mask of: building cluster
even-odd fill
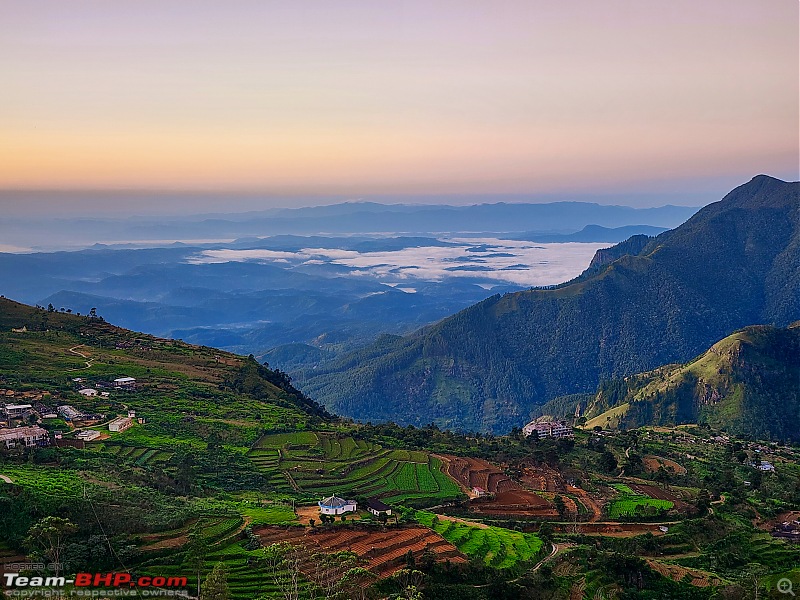
[[[96,425],[105,419],[105,415],[81,410],[70,404],[59,404],[55,407],[45,403],[59,399],[46,392],[18,392],[14,390],[0,389],[0,452],[47,446],[51,444],[62,445],[72,441],[88,442],[101,438],[103,434],[99,429],[79,429],[86,426]],[[129,410],[126,416],[115,417],[108,422],[108,430],[112,433],[122,432],[128,429],[136,422],[143,423],[145,419],[137,419],[135,410]],[[65,439],[63,431],[53,431],[51,436],[49,431],[40,425],[45,419],[55,419],[60,417],[76,431],[72,440]],[[108,385],[124,389],[132,389],[136,383],[134,378],[123,377]],[[82,387],[83,379],[77,378],[72,382],[80,388],[79,393],[85,396],[97,395],[96,390]]]
[[[538,438],[550,437],[551,438],[571,438],[575,436],[572,427],[564,421],[532,421],[524,426],[522,430],[524,436],[529,437],[535,432]]]
[[[792,520],[784,521],[783,522],[775,525],[771,533],[773,537],[785,539],[797,542],[800,542],[800,519],[796,519]]]
[[[321,515],[337,516],[349,513],[355,513],[358,509],[357,501],[351,500],[347,500],[335,495],[320,500],[318,503]],[[375,498],[370,498],[365,501],[367,511],[377,517],[392,515],[392,507]]]
[[[763,472],[774,472],[775,468],[773,464],[767,461],[752,461],[748,465]]]

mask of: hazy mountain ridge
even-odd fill
[[[334,363],[322,372],[310,373],[304,389],[338,413],[366,420],[394,420],[417,424],[433,421],[444,426],[502,432],[526,420],[534,406],[556,396],[594,390],[601,379],[644,371],[666,363],[688,360],[731,332],[754,323],[785,325],[800,314],[800,301],[793,286],[800,262],[798,216],[798,183],[788,183],[761,175],[728,194],[722,201],[707,206],[681,226],[650,240],[638,255],[624,254],[598,271],[551,290],[534,290],[493,297],[404,338],[385,338]]]
[[[44,249],[86,246],[99,242],[108,244],[137,242],[164,245],[157,240],[184,240],[193,245],[199,240],[216,240],[283,235],[396,235],[400,232],[412,234],[432,234],[461,232],[534,232],[538,235],[570,234],[592,225],[613,228],[629,226],[675,227],[696,212],[698,207],[668,205],[644,208],[587,202],[560,201],[543,203],[509,202],[482,203],[462,206],[442,204],[421,205],[350,202],[331,205],[290,209],[275,209],[238,214],[192,215],[177,217],[134,217],[130,218],[84,217],[69,218],[5,219],[0,224],[0,236],[5,244]]]

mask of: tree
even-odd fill
[[[769,572],[768,568],[758,563],[750,563],[743,569],[742,578],[744,586],[750,593],[750,597],[755,600],[759,600],[759,593],[763,579]]]
[[[618,467],[618,464],[615,456],[609,450],[604,450],[600,457],[600,467],[604,472],[609,473],[616,471]]]
[[[285,600],[298,600],[301,594],[300,583],[301,578],[300,567],[304,559],[303,552],[300,547],[291,545],[287,542],[277,543],[263,549],[263,560],[267,571],[271,576],[276,587]]]
[[[229,587],[227,581],[227,570],[222,562],[218,562],[203,583],[200,593],[200,600],[230,600],[231,596]]]
[[[188,536],[189,542],[187,550],[187,558],[189,563],[196,572],[197,580],[197,593],[199,597],[201,593],[201,570],[204,563],[208,547],[201,534],[201,529],[198,521],[192,532]]]
[[[561,519],[563,520],[566,514],[566,506],[563,499],[560,495],[556,495],[554,499],[553,503]]]
[[[47,558],[52,565],[55,575],[59,576],[62,568],[61,561],[65,540],[77,531],[77,525],[67,519],[48,515],[30,528],[25,543],[32,553],[37,553]]]

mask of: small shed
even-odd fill
[[[366,502],[367,510],[371,513],[376,516],[386,515],[387,516],[391,516],[392,512],[392,508],[388,505],[375,498],[369,498]]]

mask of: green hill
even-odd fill
[[[52,396],[52,404],[74,404],[79,408],[98,413],[122,412],[123,401],[148,421],[148,435],[175,437],[193,443],[211,438],[217,442],[238,446],[249,446],[266,430],[324,424],[334,419],[324,408],[294,388],[286,374],[261,365],[251,357],[242,357],[212,348],[158,338],[113,326],[96,317],[75,315],[29,306],[0,297],[0,387],[44,391]],[[135,393],[112,394],[111,399],[87,398],[77,393],[78,387],[96,386],[122,376],[135,377],[140,384]]]
[[[534,407],[556,396],[595,391],[600,380],[636,373],[669,363],[686,361],[737,329],[756,323],[785,326],[800,316],[800,299],[796,291],[800,282],[800,221],[798,195],[800,185],[760,175],[729,193],[722,201],[707,206],[681,226],[644,242],[639,237],[605,253],[579,278],[552,289],[539,289],[493,297],[409,336],[385,336],[365,348],[338,359],[325,368],[305,373],[304,390],[339,414],[370,421],[387,420],[416,424],[434,422],[440,426],[462,429],[503,432],[527,420]]]
[[[685,423],[701,423],[739,435],[755,439],[800,440],[800,325],[785,329],[763,326],[748,327],[725,338],[688,364],[665,366],[649,372],[602,384],[596,397],[587,410],[588,426],[621,426],[663,425],[672,426]]]

